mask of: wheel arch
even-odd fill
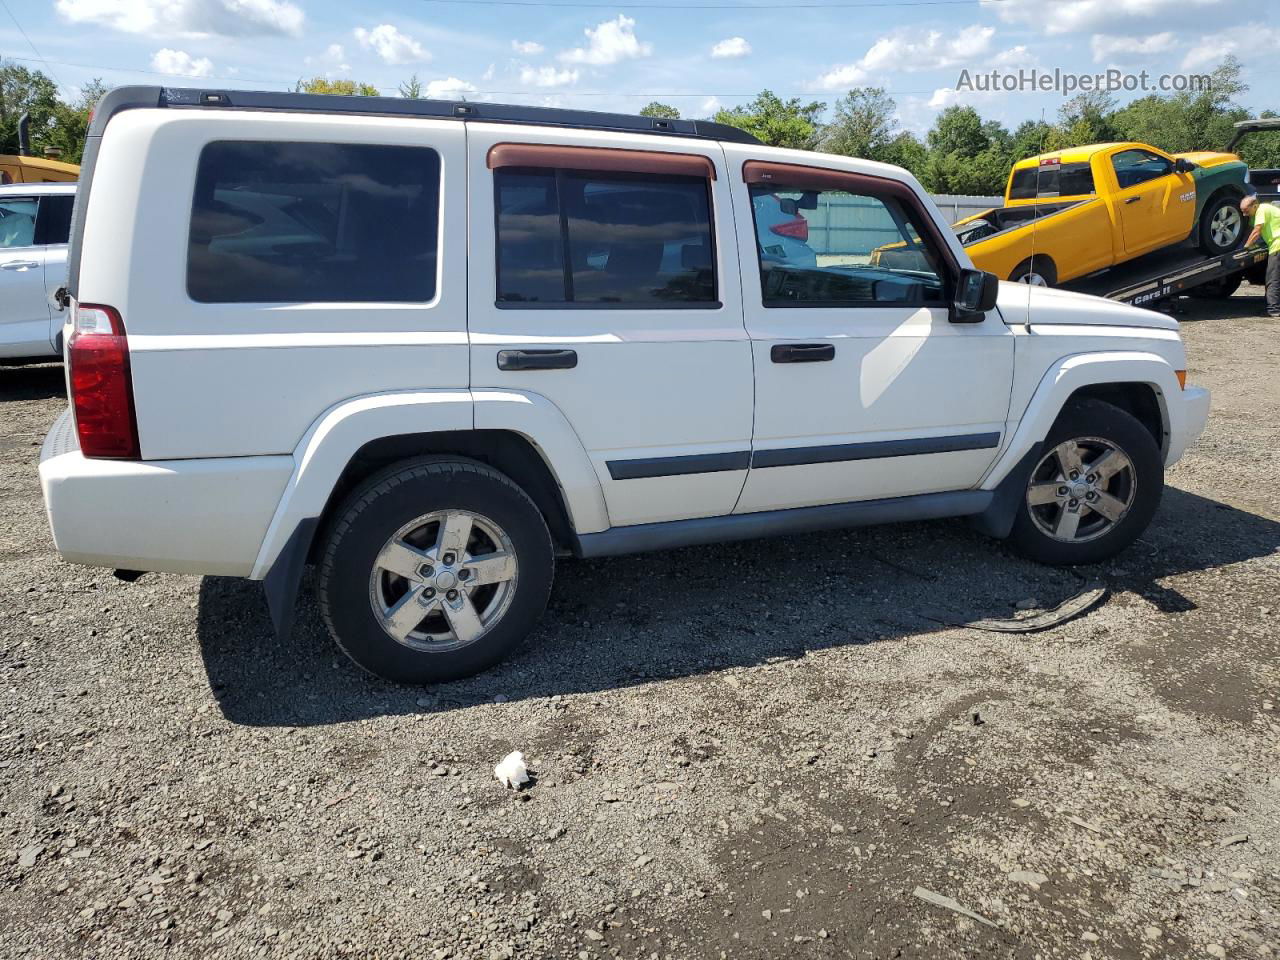
[[[600,482],[576,433],[558,408],[541,395],[514,391],[426,391],[362,396],[333,406],[310,427],[293,453],[294,469],[261,544],[250,578],[264,581],[269,606],[278,634],[289,630],[298,583],[324,518],[360,480],[393,461],[425,454],[450,454],[490,464],[524,487],[541,511],[558,543],[572,550],[578,534],[604,530],[609,524]]]

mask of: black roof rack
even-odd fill
[[[99,137],[112,115],[128,109],[161,107],[257,110],[435,118],[477,122],[493,122],[553,126],[711,139],[758,145],[759,139],[736,127],[703,120],[669,119],[590,111],[477,102],[239,90],[219,90],[149,86],[128,86],[112,89],[96,108],[88,136]]]

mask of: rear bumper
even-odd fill
[[[1211,400],[1209,390],[1191,385],[1174,398],[1175,402],[1181,401],[1182,413],[1180,426],[1171,432],[1169,448],[1166,460],[1166,466],[1170,466],[1181,458],[1188,446],[1203,433],[1207,422]]]
[[[141,462],[88,459],[81,454],[68,410],[53,424],[42,449],[39,474],[52,534],[59,553],[70,562],[127,569],[232,576],[248,576],[294,464],[290,456],[274,456]]]

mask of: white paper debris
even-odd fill
[[[508,788],[517,789],[530,781],[522,752],[514,751],[502,759],[494,769],[494,776]]]

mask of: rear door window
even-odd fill
[[[435,297],[437,272],[440,162],[437,152],[427,147],[301,142],[216,141],[203,148],[198,165],[189,237],[187,275],[188,294],[197,302],[426,302]]]
[[[68,243],[74,196],[69,194],[52,194],[41,197],[36,225],[36,243],[40,245],[56,245]]]
[[[34,197],[19,198],[15,197],[0,198],[0,249],[32,246],[35,242],[35,232],[38,202]]]
[[[569,304],[589,306],[670,307],[715,305],[717,297],[708,181],[703,177],[569,170],[504,168],[496,170],[498,303],[509,307],[537,304]]]

